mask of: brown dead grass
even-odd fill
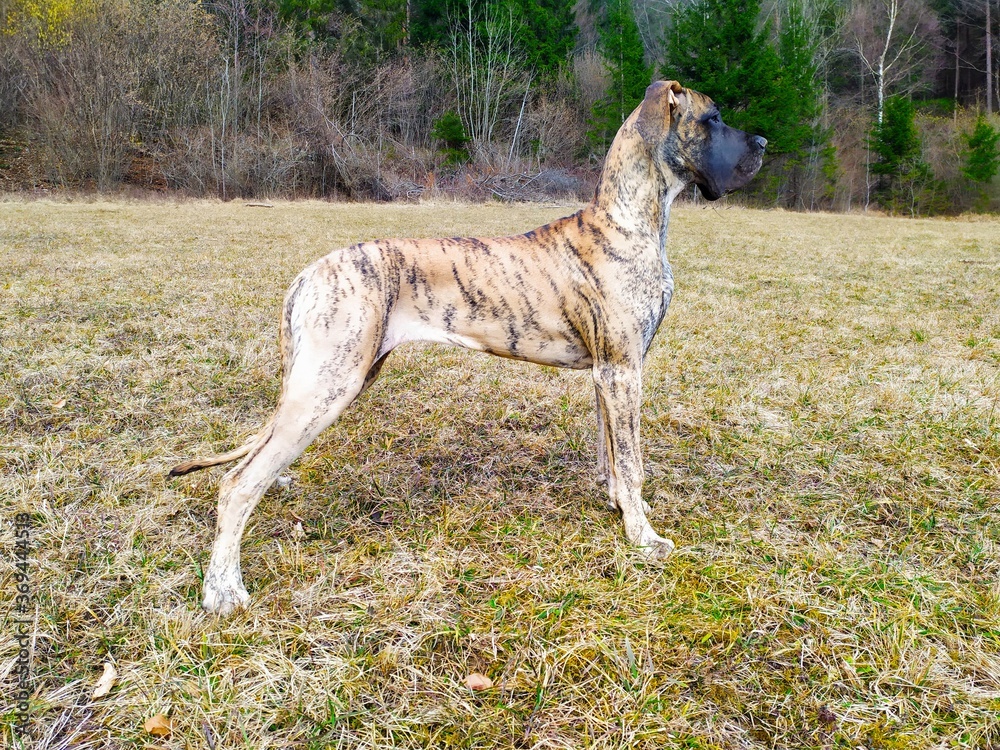
[[[179,459],[232,447],[257,428],[277,398],[276,319],[284,288],[302,266],[328,249],[376,236],[498,234],[524,230],[570,211],[566,207],[280,203],[272,210],[217,203],[0,202],[0,397],[3,595],[13,596],[12,514],[25,509],[35,518],[33,584],[38,596],[32,709],[35,748],[387,748],[392,747],[517,748],[984,748],[1000,743],[1000,600],[998,552],[1000,348],[1000,221],[926,221],[720,209],[675,208],[669,243],[679,289],[651,353],[645,379],[644,442],[653,525],[676,540],[679,550],[663,565],[647,566],[626,544],[594,481],[594,423],[589,376],[437,347],[411,347],[393,354],[378,385],[291,468],[292,485],[271,490],[250,522],[242,561],[253,607],[223,622],[198,610],[200,579],[213,531],[218,470],[169,481],[164,471]],[[105,660],[120,674],[109,696],[90,699]],[[0,634],[0,675],[8,675],[17,654],[9,627]],[[3,746],[14,747],[12,705],[5,691],[0,713]],[[159,712],[171,717],[170,737],[148,735],[142,723]],[[472,693],[463,682],[472,671],[490,676],[494,688]]]

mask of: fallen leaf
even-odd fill
[[[171,720],[162,714],[156,714],[145,721],[143,727],[147,733],[160,737],[166,737],[172,732]]]
[[[493,686],[492,681],[486,676],[479,673],[472,673],[466,677],[464,684],[469,688],[475,691],[487,690]]]
[[[63,398],[53,403],[53,407],[56,409],[61,409],[66,406],[67,400]]]
[[[92,694],[93,699],[104,697],[110,692],[118,675],[117,671],[110,662],[105,662],[103,666],[103,674],[99,679]]]

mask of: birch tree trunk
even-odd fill
[[[986,36],[985,40],[986,52],[986,111],[988,115],[992,114],[993,76],[992,54],[991,13],[991,0],[985,0],[986,24]]]

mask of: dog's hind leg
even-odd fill
[[[332,424],[360,393],[363,382],[363,371],[350,377],[332,389],[316,389],[316,381],[306,384],[291,398],[283,399],[274,415],[262,433],[261,439],[244,460],[225,475],[220,484],[216,538],[204,580],[203,608],[207,611],[225,615],[236,607],[245,605],[250,598],[243,585],[240,561],[241,539],[248,519],[261,498],[281,471],[297,458],[320,433]]]
[[[379,375],[382,367],[390,352],[381,355],[371,366],[365,376],[361,390],[358,396],[364,393],[372,385]]]
[[[261,432],[244,460],[226,474],[220,484],[216,538],[204,580],[204,610],[224,615],[248,602],[249,596],[243,584],[240,563],[240,543],[248,518],[277,475],[300,455],[317,436],[333,423],[375,377],[378,370],[376,360],[379,332],[365,320],[364,314],[356,312],[342,320],[335,334],[327,328],[294,321],[282,334],[286,350],[286,367],[281,396],[276,411]],[[293,341],[295,352],[289,351]]]

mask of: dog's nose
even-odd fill
[[[767,144],[767,140],[759,135],[758,136],[754,136],[753,140],[755,144],[760,151],[764,150]]]

